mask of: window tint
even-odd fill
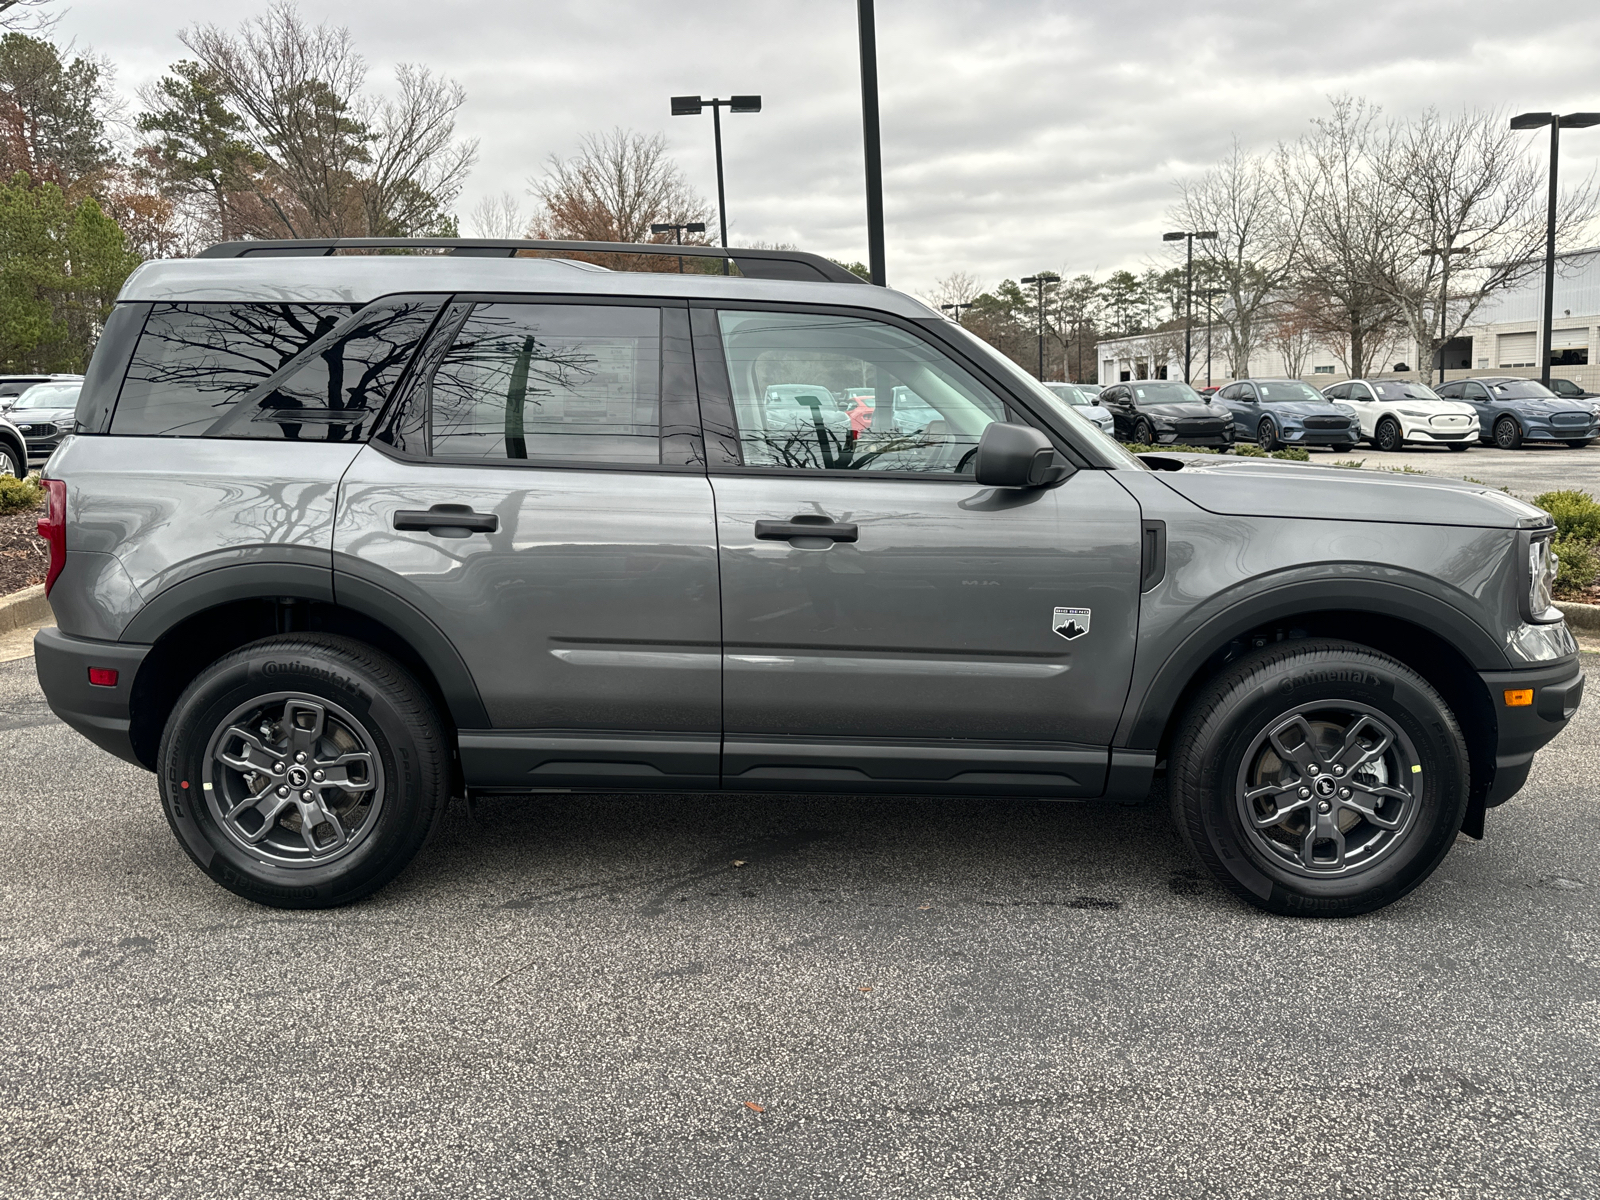
[[[77,383],[70,384],[42,384],[31,387],[18,398],[13,410],[38,409],[70,409],[75,407],[82,385]]]
[[[351,306],[328,304],[194,304],[154,304],[132,357],[112,421],[111,432],[126,435],[203,435],[226,411],[351,313]],[[243,436],[284,437],[283,432],[269,430]]]
[[[1351,386],[1347,383],[1340,383],[1327,388],[1322,393],[1325,398],[1331,400],[1343,400],[1351,398]]]
[[[1387,381],[1376,383],[1372,385],[1380,398],[1392,401],[1406,399],[1431,400],[1439,398],[1432,388],[1425,384],[1408,382]]]
[[[1162,381],[1135,385],[1133,390],[1140,404],[1145,406],[1187,403],[1203,403],[1200,397],[1189,385],[1179,381]]]
[[[1497,399],[1548,399],[1554,397],[1554,393],[1535,380],[1513,380],[1488,385],[1490,393]]]
[[[926,342],[892,326],[858,318],[791,313],[723,311],[719,321],[745,466],[931,473],[971,473],[975,447],[989,423],[1005,420],[1003,404],[963,369]]]
[[[1259,389],[1262,401],[1268,403],[1287,402],[1324,401],[1324,395],[1306,383],[1292,382],[1266,382],[1256,385]]]
[[[429,449],[437,457],[497,460],[538,459],[615,464],[660,462],[660,310],[646,307],[496,303],[476,306],[428,381]]]

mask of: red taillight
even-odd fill
[[[116,687],[120,673],[115,669],[89,667],[88,672],[89,681],[92,686],[109,687]]]
[[[37,524],[38,535],[48,544],[50,557],[45,587],[47,596],[65,565],[66,485],[62,479],[43,479],[42,484],[47,492],[47,505],[46,514]]]

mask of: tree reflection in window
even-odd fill
[[[480,304],[469,317],[429,381],[430,449],[434,456],[451,458],[621,463],[659,463],[660,314],[655,308],[591,305],[505,304]]]

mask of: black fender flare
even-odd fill
[[[1320,611],[1364,612],[1405,621],[1431,632],[1453,647],[1474,670],[1506,670],[1509,664],[1502,647],[1488,631],[1456,607],[1442,599],[1401,583],[1376,579],[1354,579],[1289,581],[1237,600],[1209,616],[1180,643],[1141,688],[1135,678],[1136,693],[1131,690],[1114,742],[1115,747],[1155,750],[1188,684],[1208,660],[1235,638],[1263,625]]]
[[[23,478],[28,474],[28,458],[25,440],[18,434],[13,434],[9,428],[0,427],[0,441],[16,453],[18,466],[23,472]]]

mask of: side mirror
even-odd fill
[[[1059,462],[1056,451],[1044,434],[1028,426],[996,422],[985,429],[978,445],[974,467],[976,483],[990,487],[1017,488],[1035,488],[1055,483],[1071,474],[1073,468]]]

